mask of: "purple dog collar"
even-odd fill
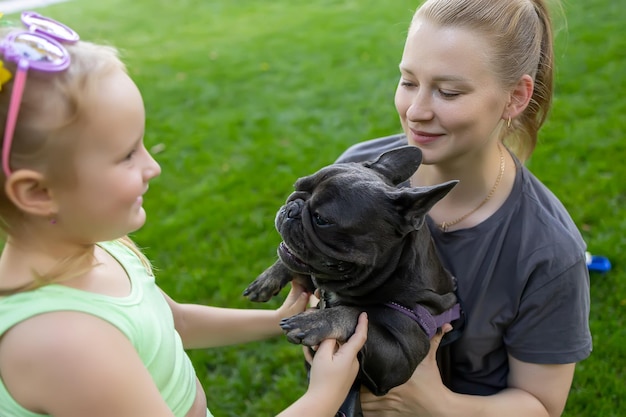
[[[436,333],[438,328],[444,324],[449,323],[460,318],[461,315],[460,304],[456,304],[449,309],[438,315],[434,316],[424,307],[417,303],[414,308],[410,309],[394,302],[391,302],[383,304],[389,307],[404,314],[418,323],[426,333],[430,340]]]

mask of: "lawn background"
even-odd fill
[[[73,26],[85,39],[110,43],[120,48],[131,73],[144,94],[148,116],[145,142],[162,166],[163,175],[152,182],[145,204],[149,219],[147,225],[133,236],[158,267],[158,283],[177,301],[246,308],[257,307],[240,296],[246,285],[274,260],[278,236],[273,227],[274,214],[289,193],[295,179],[333,161],[351,143],[400,131],[392,100],[406,28],[418,1],[332,0],[182,0],[174,1],[152,0],[77,0],[38,10]],[[590,252],[608,256],[615,266],[609,274],[591,276],[592,303],[591,324],[595,350],[590,358],[579,364],[565,416],[626,416],[624,373],[626,360],[624,313],[626,307],[625,232],[626,118],[626,38],[623,33],[623,4],[608,0],[568,1],[563,4],[565,19],[557,19],[557,60],[555,105],[528,167],[560,197],[586,238]],[[303,393],[306,386],[300,349],[281,338],[270,341],[190,353],[207,394],[209,405],[216,416],[272,416]],[[278,299],[260,308],[277,308]]]

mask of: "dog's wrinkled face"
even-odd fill
[[[298,180],[295,186],[296,190],[277,214],[276,227],[284,241],[279,250],[281,260],[291,269],[301,273],[314,275],[318,280],[337,280],[346,279],[373,264],[372,255],[376,256],[383,249],[379,242],[396,238],[392,218],[387,221],[368,222],[367,219],[372,219],[392,211],[390,207],[384,208],[379,205],[389,205],[388,199],[383,197],[386,188],[390,188],[378,174],[359,164],[345,164],[326,168],[311,176]],[[379,223],[378,230],[371,230],[375,223]]]
[[[388,259],[406,234],[422,226],[427,211],[457,183],[451,182],[433,187],[411,188],[396,188],[398,184],[409,179],[421,162],[421,153],[418,148],[407,146],[385,153],[376,162],[335,164],[327,167],[310,176],[299,179],[295,185],[295,190],[276,216],[275,225],[283,240],[278,252],[283,263],[292,271],[313,276],[318,285],[324,285],[328,290],[338,291],[348,286],[353,288],[369,277],[372,269],[379,265],[381,259]]]

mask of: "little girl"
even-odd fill
[[[275,311],[227,309],[176,303],[157,287],[148,261],[126,235],[144,225],[146,214],[142,205],[149,181],[160,174],[160,168],[143,145],[145,115],[142,97],[112,48],[79,41],[73,29],[34,13],[23,13],[22,20],[27,29],[0,34],[0,129],[3,133],[0,214],[7,237],[0,259],[0,415],[15,417],[49,416],[184,417],[209,417],[204,393],[184,349],[203,348],[259,340],[280,334],[279,320],[305,310],[308,297],[302,288],[294,286],[282,306]],[[362,317],[354,337],[338,349],[334,340],[322,342],[315,357],[308,392],[279,416],[334,416],[358,371],[356,356],[366,337],[366,317]]]

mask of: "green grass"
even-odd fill
[[[158,267],[158,282],[176,300],[223,306],[252,307],[240,294],[247,284],[273,261],[278,237],[273,228],[273,215],[291,189],[295,179],[333,161],[351,143],[400,131],[392,101],[406,28],[418,1],[244,0],[230,1],[166,0],[76,0],[41,10],[73,26],[85,39],[112,43],[122,50],[134,79],[143,91],[148,113],[146,140],[149,147],[164,145],[164,149],[155,155],[164,169],[161,177],[153,181],[145,204],[150,220],[134,237]],[[568,25],[557,36],[558,64],[555,106],[529,167],[562,199],[587,240],[591,252],[609,256],[615,267],[609,274],[591,276],[593,355],[578,366],[565,416],[625,416],[626,311],[626,212],[626,196],[623,180],[626,176],[626,76],[626,38],[623,34],[623,5],[611,0],[568,1],[564,6]],[[304,391],[305,380],[300,349],[281,338],[270,341],[190,353],[215,416],[266,416],[275,414]],[[275,308],[279,301],[273,301],[261,308]]]

